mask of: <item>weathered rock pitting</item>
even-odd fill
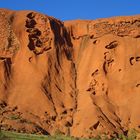
[[[54,18],[32,11],[12,11],[0,9],[0,27],[1,31],[0,36],[1,43],[0,48],[0,115],[1,129],[6,130],[30,133],[48,134],[52,134],[59,131],[62,133],[78,137],[93,137],[99,134],[105,133],[112,136],[122,133],[126,135],[129,129],[136,128],[139,132],[140,126],[140,112],[139,108],[140,92],[139,86],[140,82],[139,70],[140,66],[140,55],[139,51],[140,47],[140,16],[124,17],[117,17],[108,19],[90,20],[79,20],[62,22]]]

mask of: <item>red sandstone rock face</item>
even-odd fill
[[[111,135],[122,133],[126,134],[128,130],[134,128],[139,131],[140,125],[140,112],[139,108],[140,104],[140,78],[139,74],[140,64],[140,16],[130,17],[121,17],[106,19],[101,19],[93,21],[85,21],[81,20],[62,22],[54,18],[37,13],[33,11],[12,11],[0,9],[0,27],[1,31],[0,36],[1,43],[0,48],[0,113],[1,129],[30,133],[35,133],[52,134],[59,130],[62,133],[78,137],[92,137],[99,134],[104,133]]]

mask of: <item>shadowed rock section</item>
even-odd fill
[[[79,20],[62,22],[54,18],[32,11],[11,11],[0,8],[0,30],[1,28],[0,39],[1,40],[0,49],[0,126],[2,130],[41,134],[53,134],[58,132],[77,137],[93,137],[100,134],[105,133],[109,136],[112,137],[121,133],[127,135],[128,130],[134,128],[139,131],[140,127],[140,112],[139,108],[140,104],[140,78],[139,74],[140,64],[140,16],[124,17],[117,17],[108,19],[90,20],[89,21]]]

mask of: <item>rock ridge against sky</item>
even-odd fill
[[[112,136],[122,133],[127,134],[128,130],[134,128],[139,131],[140,127],[140,108],[140,76],[139,72],[140,68],[140,16],[122,17],[118,17],[106,19],[92,20],[76,20],[63,22],[51,17],[32,11],[13,11],[2,9],[0,11],[0,70],[0,115],[1,129],[19,132],[42,134],[52,134],[58,131],[65,134],[77,137],[93,137],[99,134],[105,133]]]

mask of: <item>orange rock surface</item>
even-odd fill
[[[126,135],[129,130],[134,128],[139,131],[140,127],[140,108],[140,76],[139,72],[140,68],[140,16],[122,17],[116,17],[107,19],[89,20],[79,20],[63,22],[51,17],[32,11],[12,11],[4,9],[0,9],[0,83],[0,126],[2,130],[8,130],[20,132],[44,134],[53,134],[58,132],[77,137],[93,137],[103,133],[112,136],[122,133]]]

